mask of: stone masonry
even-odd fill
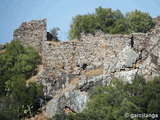
[[[51,99],[43,108],[47,115],[51,117],[55,115],[55,113],[64,113],[66,108],[73,112],[81,112],[85,108],[85,104],[89,98],[88,94],[92,94],[95,86],[100,85],[104,85],[109,84],[112,78],[115,77],[121,78],[122,80],[131,82],[131,80],[135,74],[142,74],[147,80],[151,80],[155,76],[160,76],[160,19],[157,18],[157,23],[154,29],[147,33],[135,33],[128,35],[112,35],[106,34],[100,31],[95,31],[95,35],[89,34],[82,34],[80,40],[73,40],[66,42],[59,42],[47,41],[46,34],[46,20],[31,21],[31,22],[22,24],[19,29],[15,30],[14,35],[14,39],[19,39],[23,45],[27,45],[28,44],[34,47],[42,53],[42,59],[43,69],[39,73],[36,78],[37,81],[41,82],[44,86],[45,95]]]
[[[29,45],[33,47],[39,51],[41,52],[42,50],[42,43],[47,40],[46,22],[46,19],[41,19],[43,20],[33,20],[27,23],[25,22],[23,22],[19,28],[15,30],[13,34],[14,38],[14,40],[20,40],[23,45]]]

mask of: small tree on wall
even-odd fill
[[[59,27],[55,27],[51,29],[50,32],[50,33],[52,37],[52,41],[58,41],[56,42],[60,41],[58,38],[58,31],[61,29]]]

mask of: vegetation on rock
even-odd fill
[[[51,41],[54,41],[59,42],[60,40],[58,38],[58,31],[61,29],[59,27],[55,27],[51,29],[50,32],[50,33],[52,37]]]
[[[70,26],[71,28],[69,32],[69,35],[70,39],[79,38],[81,33],[94,33],[94,31],[99,29],[103,31],[104,33],[109,34],[128,34],[134,32],[144,32],[144,33],[148,31],[154,26],[154,22],[149,13],[142,12],[137,10],[130,12],[126,13],[126,15],[123,15],[120,10],[115,10],[115,11],[110,8],[106,8],[98,7],[100,8],[96,8],[95,13],[91,14],[83,15],[78,15],[72,19],[72,22]]]
[[[125,114],[127,113],[128,115],[135,114],[144,114],[142,113],[149,114],[154,114],[160,115],[160,93],[158,92],[160,89],[160,77],[156,77],[153,81],[147,82],[145,80],[142,76],[136,75],[134,79],[132,80],[132,84],[130,84],[121,80],[117,79],[113,79],[111,84],[107,86],[97,86],[94,93],[91,97],[90,101],[87,104],[87,108],[81,113],[67,114],[69,115],[61,114],[56,114],[54,118],[52,119],[57,120],[106,120],[123,120],[125,119],[130,120],[134,119],[129,116],[126,118]],[[155,119],[150,117],[146,119]],[[141,118],[146,120],[145,116],[144,118]],[[140,118],[134,118],[135,120]],[[159,117],[157,116],[151,116],[154,117]]]

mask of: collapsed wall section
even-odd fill
[[[47,36],[45,35],[47,35],[46,26],[46,19],[41,19],[43,20],[33,20],[27,23],[28,22],[23,22],[19,28],[15,30],[13,34],[14,38],[12,39],[16,40],[20,40],[20,42],[24,45],[28,45],[33,47],[40,52],[42,51],[42,43],[47,40]]]

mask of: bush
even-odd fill
[[[17,119],[21,117],[28,116],[29,116],[37,110],[40,106],[40,99],[43,99],[43,86],[39,84],[33,83],[26,83],[26,79],[30,78],[33,75],[35,75],[36,71],[35,69],[40,62],[40,58],[37,51],[33,48],[29,47],[25,47],[17,40],[18,41],[13,41],[8,45],[7,45],[4,53],[0,53],[0,117],[10,120],[11,119]]]
[[[58,31],[61,29],[57,27],[55,27],[51,29],[49,34],[49,31],[47,34],[47,38],[49,38],[49,41],[54,41],[59,42],[60,40],[58,38]]]
[[[87,15],[77,15],[76,17],[72,19],[73,23],[70,25],[71,29],[69,35],[70,33],[70,39],[79,38],[81,33],[94,33],[94,30],[97,29],[98,24],[96,20],[96,16],[93,14],[89,14]]]
[[[13,41],[8,45],[6,45],[6,48],[5,53],[0,53],[0,95],[4,95],[5,93],[5,82],[9,81],[10,80],[16,75],[22,74],[25,80],[29,78],[36,73],[35,69],[40,62],[40,58],[37,51],[34,48],[30,47],[26,47],[22,46],[18,40],[17,41]]]
[[[142,12],[138,10],[134,10],[136,11],[128,12],[126,15],[126,22],[128,27],[127,28],[129,31],[134,32],[141,32],[145,33],[151,29],[154,25],[153,19],[151,17],[149,13]]]
[[[137,10],[130,12],[129,12],[124,16],[119,9],[114,11],[110,8],[105,9],[101,7],[98,8],[96,8],[95,13],[91,14],[83,15],[78,15],[72,19],[72,22],[70,26],[71,28],[69,32],[70,38],[70,39],[79,38],[81,33],[86,33],[84,34],[90,33],[94,33],[95,30],[99,29],[108,34],[128,34],[132,32],[146,32],[150,30],[154,25],[153,19],[151,17],[148,13],[145,13]]]
[[[75,113],[70,115],[60,114],[56,115],[53,120],[127,120],[132,120],[145,119],[143,120],[149,119],[153,119],[151,118],[137,118],[125,117],[125,113],[132,114],[155,114],[160,115],[160,77],[156,77],[153,81],[147,82],[146,81],[142,76],[136,75],[134,79],[132,80],[132,84],[130,84],[118,79],[113,79],[111,84],[107,86],[97,86],[95,90],[93,95],[91,96],[90,100],[87,104],[87,108],[81,113]],[[156,117],[158,116],[154,116],[152,117]]]

